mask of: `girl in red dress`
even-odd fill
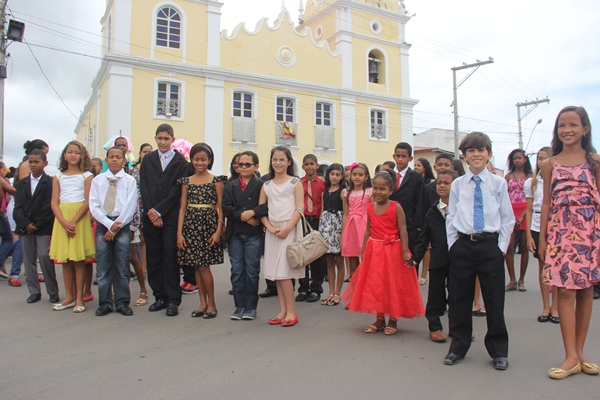
[[[362,262],[341,299],[349,305],[349,311],[375,314],[377,318],[376,322],[364,329],[366,333],[374,333],[381,330],[387,335],[393,335],[397,333],[396,321],[400,318],[412,318],[424,315],[425,310],[421,297],[417,276],[413,267],[412,257],[408,248],[408,239],[404,213],[400,204],[389,199],[395,188],[395,172],[387,170],[379,173],[374,177],[372,196],[374,203],[369,204],[367,226],[364,238]],[[390,317],[386,326],[386,316]]]

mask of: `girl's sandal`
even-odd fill
[[[148,302],[148,297],[147,293],[141,291],[140,296],[136,302],[135,301],[134,306],[145,306]]]
[[[338,295],[333,295],[331,299],[327,301],[327,306],[336,306],[340,303],[341,299],[342,298]]]
[[[321,305],[326,306],[330,305],[329,303],[333,298],[335,296],[330,294],[327,298],[322,300],[321,303]]]
[[[388,326],[390,325],[386,326],[384,330],[384,334],[389,336],[394,335],[398,332],[397,328],[392,326]],[[393,322],[395,326],[397,319],[392,319],[391,317],[389,323]]]
[[[527,291],[527,290],[524,285],[524,280],[519,280],[518,283],[517,287],[519,292],[523,292]]]
[[[375,333],[377,332],[385,329],[385,318],[379,318],[378,316],[376,323],[369,326],[364,329],[365,333]],[[375,325],[380,321],[383,321],[383,325],[379,326]]]

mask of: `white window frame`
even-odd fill
[[[178,80],[166,78],[156,78],[154,82],[154,91],[153,112],[153,118],[156,119],[169,120],[182,121],[184,120],[185,102],[185,82]],[[179,92],[179,116],[174,116],[160,115],[157,113],[158,97],[158,92],[159,84],[178,85],[180,89]]]
[[[323,99],[315,99],[314,104],[314,113],[313,124],[316,126],[328,126],[321,124],[317,124],[317,105],[320,104],[326,104],[330,106],[331,107],[330,114],[331,127],[335,129],[336,127],[336,106],[335,102],[329,100]]]
[[[274,119],[275,121],[279,121],[277,118],[277,107],[278,107],[277,103],[279,99],[289,99],[293,100],[294,104],[292,109],[294,114],[292,119],[294,120],[290,121],[287,121],[298,125],[299,118],[298,114],[299,108],[299,101],[297,97],[295,96],[290,95],[286,94],[280,94],[275,96],[274,109]],[[286,122],[286,121],[282,121],[282,122]]]
[[[366,52],[365,58],[366,66],[366,79],[367,85],[371,83],[388,87],[389,77],[388,61],[388,57],[385,51],[381,48],[376,46],[371,46],[373,47],[368,48]],[[380,60],[382,65],[380,65],[378,73],[379,77],[379,82],[377,83],[370,82],[369,77],[369,54],[374,51],[380,52],[384,60]],[[381,67],[383,67],[384,72],[383,77],[383,84],[382,82]]]
[[[389,135],[388,114],[388,110],[384,108],[378,107],[369,107],[368,130],[369,140],[376,141],[382,141],[389,142]],[[371,132],[371,126],[372,122],[371,121],[373,112],[378,112],[382,113],[382,123],[385,128],[385,136],[382,138],[378,138],[372,137]]]
[[[151,19],[152,33],[150,47],[150,57],[154,58],[156,51],[160,52],[169,49],[171,51],[182,51],[182,61],[185,62],[186,54],[186,40],[187,20],[186,15],[181,7],[171,2],[162,2],[155,5],[150,17]],[[157,29],[157,21],[158,11],[166,7],[170,7],[175,9],[179,14],[181,18],[180,21],[181,25],[180,30],[180,49],[161,46],[156,45]]]
[[[231,111],[230,116],[233,118],[249,118],[242,115],[240,116],[234,116],[234,98],[235,94],[239,93],[243,95],[247,94],[252,95],[252,115],[251,119],[256,120],[258,119],[257,101],[258,95],[256,91],[245,89],[240,89],[236,88],[231,90]],[[242,105],[244,102],[242,99]]]

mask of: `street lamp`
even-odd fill
[[[537,122],[535,126],[533,128],[530,134],[530,136],[528,140],[527,145],[525,148],[525,151],[527,151],[527,149],[531,140],[533,133],[535,129],[538,125],[542,123],[542,119],[540,118]]]

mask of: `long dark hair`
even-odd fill
[[[435,178],[430,162],[425,158],[420,158],[416,160],[421,163],[421,164],[424,168],[425,171],[424,176],[424,180],[426,184],[431,182],[436,179]]]
[[[511,151],[507,159],[508,167],[508,173],[514,173],[516,168],[514,161],[514,156],[519,153],[521,153],[525,159],[525,163],[523,167],[523,170],[526,175],[529,176],[533,174],[533,169],[531,164],[529,158],[526,153],[523,149],[515,149]]]
[[[293,177],[297,176],[295,170],[294,161],[291,152],[288,147],[284,146],[275,146],[271,151],[269,159],[269,169],[270,179],[274,179],[275,175],[275,172],[272,166],[272,160],[273,156],[276,151],[280,151],[284,153],[288,161],[290,161],[290,165],[288,165],[286,172],[289,175]]]
[[[138,158],[139,156],[137,163],[134,165],[139,165],[141,163],[142,159],[141,154],[144,148],[148,146],[152,148],[150,149],[153,149],[152,145],[148,143],[143,143],[140,147],[139,149],[139,153]]]
[[[461,176],[465,175],[465,170],[462,161],[459,159],[456,158],[452,160],[452,164],[454,168],[455,171],[457,171],[458,175]]]
[[[560,116],[564,113],[569,112],[574,112],[578,114],[581,120],[582,126],[589,128],[589,132],[582,137],[581,144],[582,148],[586,151],[586,158],[591,167],[593,174],[596,170],[596,166],[593,157],[594,150],[592,144],[592,128],[588,114],[584,107],[576,106],[567,106],[560,111],[556,119],[553,131],[553,136],[551,144],[552,150],[555,156],[561,153],[563,149],[563,144],[558,136],[558,125]]]
[[[341,175],[341,179],[339,183],[340,190],[346,187],[344,176],[344,168],[341,164],[337,163],[332,163],[328,168],[325,175],[325,185],[326,189],[331,187],[330,177],[329,179],[330,172],[335,171],[340,171]]]
[[[365,163],[355,163],[350,166],[350,170],[351,174],[355,168],[360,168],[364,170],[366,175],[366,179],[363,185],[363,192],[361,200],[361,204],[362,204],[366,192],[366,188],[372,187],[372,184],[368,167]],[[348,198],[354,189],[354,183],[351,177],[350,178],[347,194]]]
[[[229,170],[230,174],[228,181],[233,181],[239,178],[239,174],[237,173],[233,167],[234,162],[236,159],[237,158],[239,162],[239,158],[241,155],[241,153],[236,153],[232,158],[230,164]]]

